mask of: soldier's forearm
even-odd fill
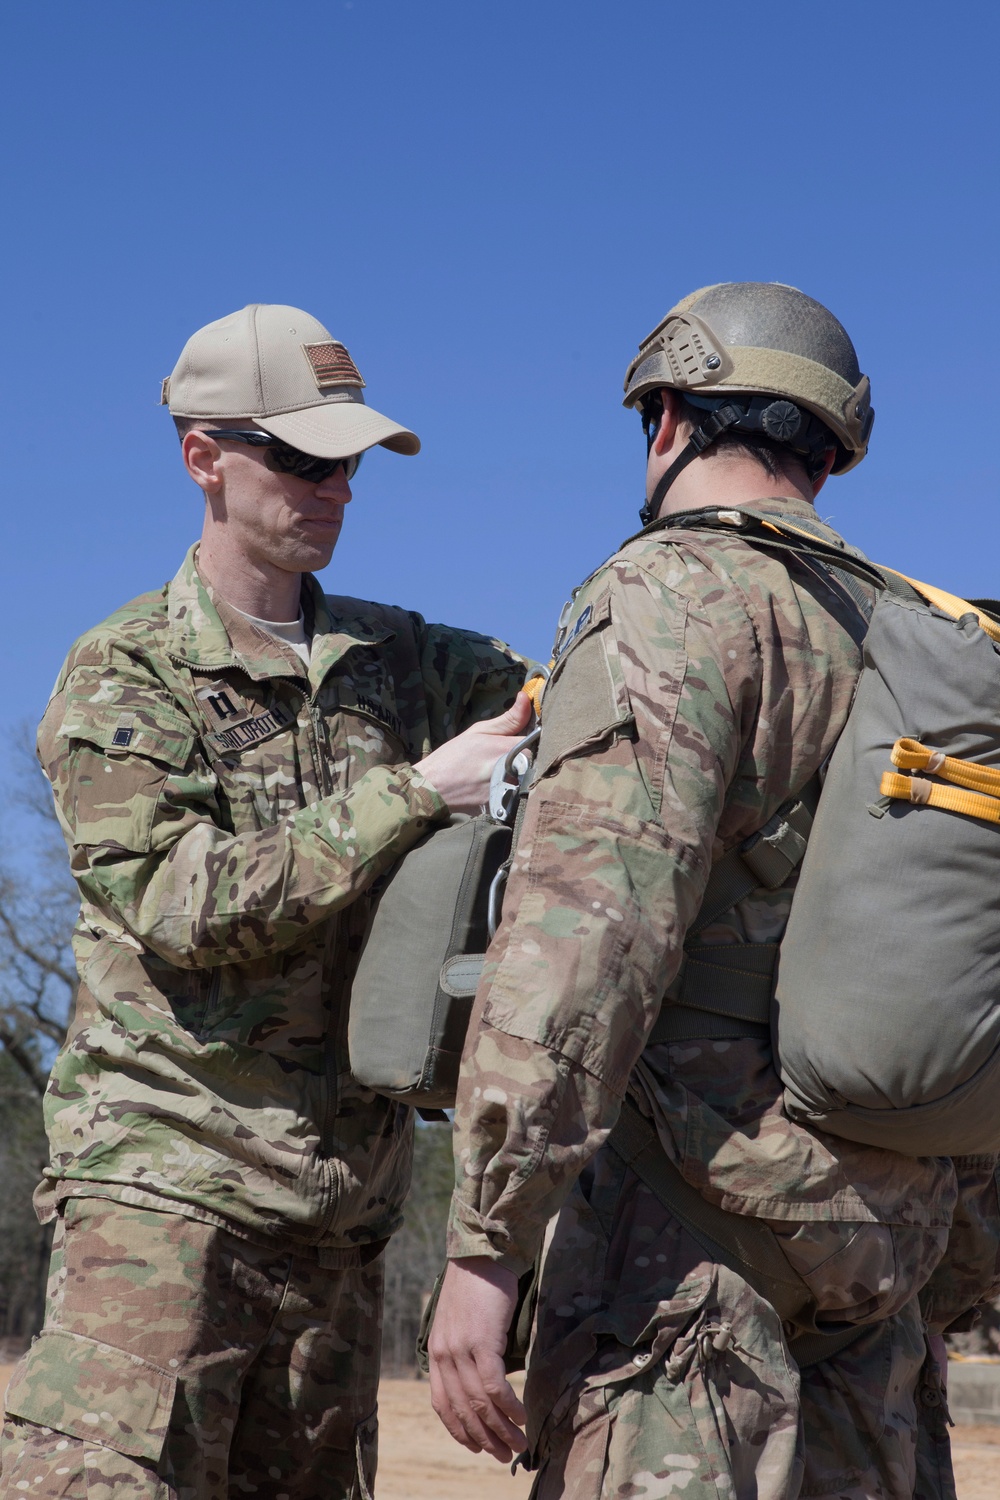
[[[483,1255],[520,1276],[534,1261],[547,1222],[560,1209],[581,1171],[600,1148],[619,1115],[620,1097],[592,1074],[543,1045],[512,1037],[481,1024],[476,1029],[473,1047],[464,1064],[456,1111],[456,1181],[448,1232],[448,1255],[451,1260]]]
[[[327,797],[270,828],[250,834],[230,835],[209,822],[198,822],[162,854],[108,858],[91,849],[87,868],[77,871],[82,888],[95,904],[118,918],[137,939],[167,961],[188,969],[253,960],[290,946],[310,927],[353,901],[419,839],[445,809],[436,792],[411,767],[370,769],[345,795]]]

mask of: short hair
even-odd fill
[[[232,418],[202,418],[171,415],[179,438],[181,441],[190,430],[205,430],[209,428],[222,428],[229,426],[240,428],[245,427],[255,419],[246,417]]]

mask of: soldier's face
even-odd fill
[[[263,450],[226,444],[218,459],[222,482],[218,498],[210,503],[227,532],[229,544],[251,561],[267,562],[292,572],[317,571],[329,563],[342,527],[345,507],[353,496],[342,466],[318,484],[267,469]]]

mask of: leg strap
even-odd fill
[[[706,1200],[683,1176],[666,1154],[654,1127],[627,1098],[607,1143],[713,1259],[738,1274],[774,1308],[783,1323],[812,1324],[812,1295],[807,1285],[789,1265],[771,1228],[760,1220],[726,1211]],[[846,1347],[863,1333],[865,1325],[851,1325],[829,1333],[813,1329],[790,1340],[790,1351],[800,1366],[819,1362]]]

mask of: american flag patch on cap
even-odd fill
[[[323,391],[332,387],[348,385],[363,388],[365,383],[347,350],[340,342],[332,340],[323,342],[303,344],[302,347],[308,359],[318,388]]]

